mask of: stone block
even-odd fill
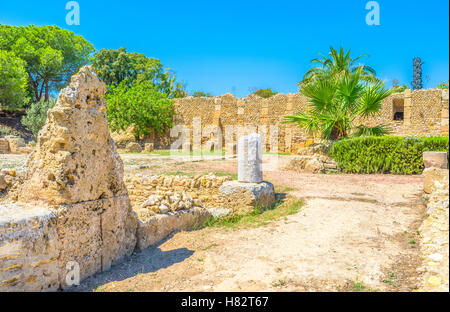
[[[219,189],[219,198],[222,203],[224,203],[224,208],[232,209],[236,214],[245,214],[251,211],[256,207],[265,208],[272,207],[275,203],[275,196],[274,187],[270,182],[250,183],[235,181],[229,181],[222,184]]]
[[[57,238],[57,230],[56,211],[44,205],[32,205],[21,203],[5,203],[0,205],[0,292],[5,291],[21,292],[26,291],[56,291],[59,287],[59,277],[60,271],[58,265],[57,259],[59,252]]]
[[[136,142],[131,142],[126,145],[126,151],[130,153],[138,153],[142,152],[142,148],[140,144]]]
[[[143,218],[139,220],[137,228],[137,243],[136,247],[141,250],[158,243],[171,233],[190,229],[194,226],[199,225],[208,219],[211,215],[206,209],[197,207],[187,210],[183,210],[150,216],[147,218]]]
[[[423,160],[425,168],[430,168],[435,167],[433,168],[447,169],[448,167],[448,159],[447,152],[433,151],[427,151],[423,152]]]
[[[9,142],[8,140],[4,138],[0,138],[0,154],[9,154],[11,152],[10,149]]]
[[[449,170],[432,167],[433,168],[428,168],[424,170],[423,174],[424,178],[424,192],[428,194],[432,194],[440,191],[447,192],[448,194],[449,182]]]
[[[146,143],[144,147],[144,151],[148,153],[153,152],[154,148],[154,143]]]

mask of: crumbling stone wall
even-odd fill
[[[202,126],[211,125],[220,127],[224,138],[227,126],[247,126],[252,127],[262,134],[267,152],[270,148],[270,126],[278,126],[278,151],[296,153],[298,149],[308,146],[318,139],[305,133],[293,124],[280,124],[284,116],[307,110],[307,98],[300,94],[278,94],[267,99],[254,95],[250,95],[246,98],[237,98],[230,94],[226,94],[222,96],[198,98],[191,97],[176,99],[175,106],[175,124],[184,125],[191,129],[191,143],[192,141],[194,118],[200,118]],[[448,90],[430,89],[426,90],[407,90],[402,93],[393,94],[383,101],[380,113],[365,122],[371,125],[386,123],[391,127],[391,135],[404,136],[448,136]],[[154,137],[156,147],[169,147],[174,140],[168,133]],[[394,105],[403,109],[404,120],[394,120]],[[202,145],[211,138],[206,133],[202,139]],[[238,137],[249,133],[237,133]],[[233,142],[237,142],[237,137],[235,133]]]
[[[418,291],[429,291],[434,292],[438,291],[445,292],[449,292],[449,170],[438,168],[426,168],[423,174],[425,176],[424,189],[424,197],[427,208],[427,213],[426,218],[419,229],[422,264],[419,270],[419,286]]]
[[[163,202],[170,210],[177,211],[179,202],[188,196],[190,203],[188,207],[181,207],[181,209],[190,208],[195,206],[208,208],[220,206],[221,202],[218,193],[219,188],[224,182],[232,180],[230,176],[225,176],[206,175],[186,176],[177,175],[173,176],[161,175],[148,176],[140,174],[130,174],[125,177],[125,182],[127,186],[130,200],[134,210],[138,212],[138,216],[148,214],[152,215],[160,213],[156,202],[143,206],[151,195],[155,195],[161,197],[157,204]],[[179,198],[175,204],[173,198]]]

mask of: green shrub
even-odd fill
[[[126,79],[116,86],[112,86],[106,96],[108,121],[112,131],[127,130],[130,126],[134,125],[134,135],[136,139],[149,134],[152,128],[157,134],[162,133],[173,125],[172,117],[174,113],[173,104],[173,100],[169,99],[167,94],[159,92],[157,89],[150,81],[136,82],[129,86]]]
[[[274,91],[273,91],[269,88],[265,89],[260,89],[256,90],[253,94],[257,95],[263,98],[269,98],[279,93]]]
[[[347,173],[381,173],[404,174],[421,174],[424,168],[422,155],[423,151],[449,151],[449,137],[403,137],[385,136],[383,137],[360,137],[340,140],[334,143],[330,151],[330,155],[335,159],[338,164],[340,170]]]
[[[33,135],[37,138],[39,132],[45,124],[47,118],[47,114],[48,110],[54,107],[56,103],[56,99],[51,99],[47,102],[43,101],[37,102],[32,103],[30,107],[26,110],[26,114],[21,121],[24,126],[33,133]]]

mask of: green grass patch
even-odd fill
[[[246,227],[257,227],[265,225],[271,222],[276,221],[286,216],[295,214],[299,212],[304,204],[304,201],[300,200],[290,200],[283,203],[277,202],[272,208],[263,208],[257,207],[247,214],[243,215],[232,214],[232,215],[221,218],[211,218],[201,225],[201,227],[219,227],[232,229]]]
[[[238,179],[238,175],[234,173],[220,172],[215,172],[215,175],[220,177],[221,176],[229,176],[233,179],[231,180],[236,180]]]

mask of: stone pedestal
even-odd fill
[[[427,168],[434,168],[447,169],[448,167],[448,161],[447,154],[446,152],[430,151],[427,151],[423,152],[423,161],[426,169]]]
[[[240,138],[238,144],[238,178],[239,182],[258,183],[263,182],[262,169],[262,151],[261,136],[255,133]]]
[[[245,214],[251,211],[255,208],[267,208],[272,207],[275,203],[275,198],[274,185],[268,182],[253,183],[234,181],[224,182],[219,189],[220,200],[225,204],[226,208],[232,209],[234,213],[241,214]]]

